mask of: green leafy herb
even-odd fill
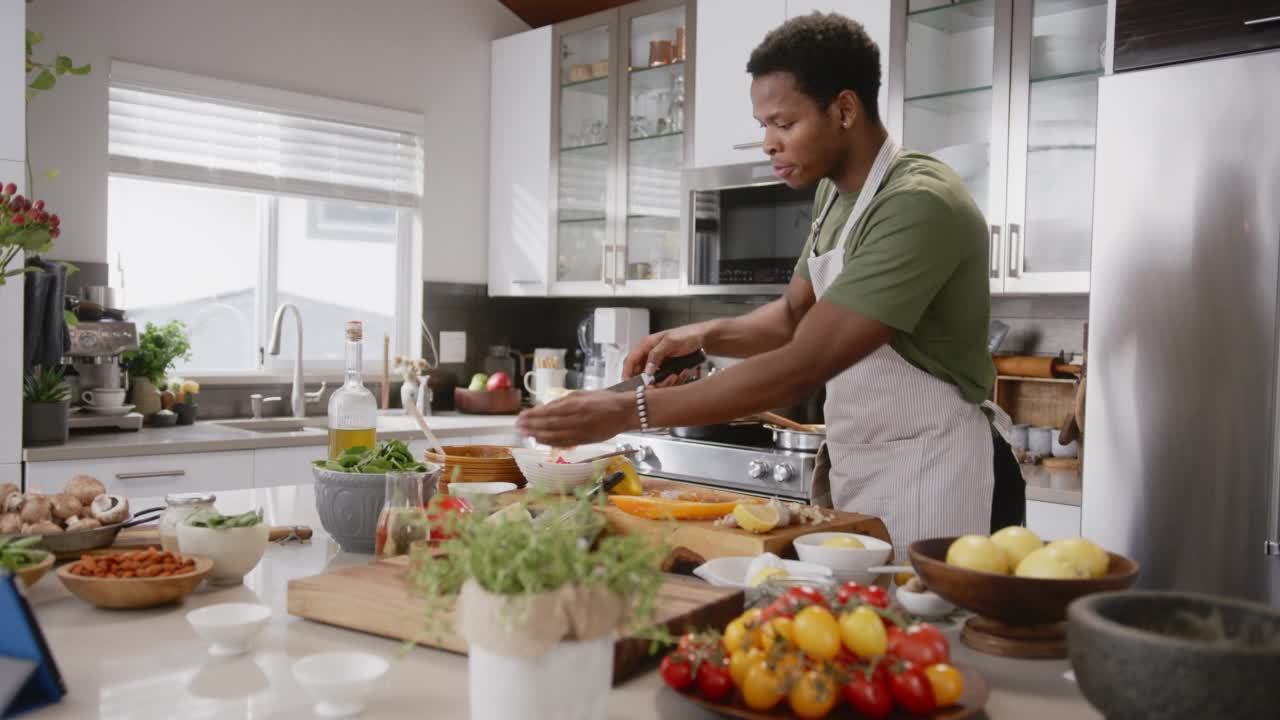
[[[157,387],[163,387],[164,377],[176,359],[190,360],[190,339],[185,326],[182,322],[175,320],[159,327],[151,322],[147,322],[145,329],[138,341],[138,349],[125,352],[122,359],[132,376],[147,378]]]
[[[41,536],[31,536],[15,539],[10,536],[0,536],[0,568],[13,571],[39,563],[47,557],[48,552],[34,548],[41,540]]]
[[[58,403],[67,399],[69,395],[69,389],[64,377],[64,371],[60,366],[41,370],[33,373],[25,379],[23,387],[24,399],[34,403]]]
[[[399,440],[392,439],[378,442],[375,449],[359,446],[348,448],[335,460],[315,461],[315,465],[332,471],[365,474],[382,474],[395,471],[428,472],[430,467],[414,457],[407,444]]]
[[[187,517],[186,524],[190,526],[215,529],[243,528],[257,526],[263,522],[263,513],[262,508],[237,515],[227,516],[212,510],[200,510]]]

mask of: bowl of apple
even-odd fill
[[[454,403],[457,410],[462,413],[473,414],[505,415],[518,413],[521,406],[522,394],[520,390],[513,388],[510,376],[501,371],[488,375],[479,372],[473,376],[467,388],[458,387],[454,389]]]

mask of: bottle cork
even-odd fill
[[[353,342],[362,341],[363,332],[362,329],[362,323],[359,321],[348,321],[345,326],[345,333],[347,341]]]

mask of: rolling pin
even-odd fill
[[[1078,376],[1081,371],[1081,365],[1067,363],[1057,357],[1025,356],[995,356],[993,360],[998,374],[1008,376],[1042,378],[1052,378],[1068,375]]]
[[[268,542],[279,542],[287,539],[291,539],[295,538],[300,541],[308,541],[312,536],[313,532],[311,528],[307,526],[272,526],[269,531]]]

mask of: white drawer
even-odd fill
[[[265,449],[255,450],[253,461],[253,486],[257,488],[299,485],[309,485],[313,483],[312,461],[325,459],[327,452],[326,446],[315,446]]]
[[[1046,541],[1078,536],[1081,534],[1081,519],[1079,506],[1031,500],[1026,502],[1026,527]]]
[[[132,500],[136,498],[161,498],[168,493],[250,489],[253,485],[254,458],[252,451],[160,455],[84,460],[27,463],[25,475],[28,492],[60,493],[68,480],[76,474],[88,474],[102,482],[111,493],[124,495]]]

